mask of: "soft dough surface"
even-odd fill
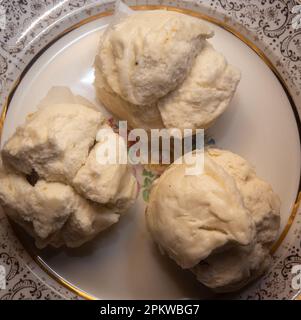
[[[41,102],[36,112],[28,115],[25,122],[12,136],[5,144],[1,153],[3,161],[0,170],[0,203],[5,208],[5,212],[35,238],[37,246],[43,247],[49,244],[57,247],[65,244],[70,247],[77,247],[90,240],[99,233],[118,221],[121,214],[131,207],[137,196],[137,182],[131,168],[128,164],[115,164],[99,162],[96,157],[97,149],[105,143],[103,139],[95,144],[96,137],[102,134],[109,135],[121,139],[106,123],[105,119],[97,109],[82,97],[74,96],[70,90],[62,87],[58,87],[51,90]],[[37,182],[30,184],[26,176],[33,173]]]
[[[240,71],[228,64],[224,57],[211,46],[206,39],[211,38],[214,33],[205,23],[200,20],[190,16],[170,11],[157,10],[150,12],[139,12],[117,18],[114,24],[108,27],[101,37],[99,48],[95,61],[95,86],[98,97],[105,107],[119,118],[129,121],[130,126],[148,129],[165,127],[169,128],[192,129],[209,127],[220,114],[224,112],[231,100],[240,79]]]
[[[218,291],[231,291],[239,288],[264,272],[268,268],[270,260],[269,250],[278,233],[280,221],[280,204],[278,196],[274,193],[269,184],[257,177],[255,172],[248,162],[239,156],[228,151],[216,149],[208,149],[205,154],[205,164],[203,174],[193,176],[185,175],[186,164],[172,164],[155,183],[151,191],[149,203],[146,214],[148,227],[153,238],[162,249],[183,268],[191,269],[196,275],[200,282]]]

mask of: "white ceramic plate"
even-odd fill
[[[300,143],[296,115],[293,110],[292,102],[280,82],[265,61],[249,46],[235,35],[215,24],[208,22],[215,31],[215,36],[210,42],[225,55],[229,62],[238,67],[242,73],[242,79],[230,107],[207,133],[218,147],[228,149],[239,154],[251,162],[255,167],[259,176],[268,181],[281,198],[281,234],[286,235],[287,227],[299,190],[301,161],[300,156]],[[90,243],[76,250],[63,249],[59,250],[47,249],[38,252],[34,247],[31,239],[17,229],[18,236],[28,251],[40,261],[49,273],[85,297],[107,299],[132,299],[205,298],[212,297],[212,293],[197,283],[193,275],[180,269],[171,261],[159,253],[150,238],[145,227],[144,214],[145,202],[142,196],[147,194],[150,180],[155,178],[148,172],[137,167],[141,188],[140,197],[133,209],[116,225]],[[59,85],[68,86],[76,93],[96,102],[93,86],[93,62],[100,32],[104,29],[111,18],[103,17],[91,22],[83,23],[56,41],[32,63],[14,92],[5,119],[2,134],[1,146],[23,121],[28,113],[34,111],[38,103],[46,94],[51,87]],[[237,295],[244,297],[254,294],[259,287],[261,279]],[[276,259],[272,270],[278,264]]]

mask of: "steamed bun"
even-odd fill
[[[101,36],[99,48],[95,60],[95,86],[98,98],[108,110],[121,119],[127,120],[131,126],[147,129],[156,128],[206,128],[223,112],[228,105],[235,91],[241,75],[237,69],[229,65],[221,54],[216,52],[206,39],[213,37],[213,31],[199,19],[171,11],[157,10],[150,12],[134,13],[121,18],[114,25],[109,27]]]
[[[127,164],[102,163],[96,156],[96,152],[105,140],[96,142],[97,136],[104,132],[108,135],[121,139],[106,123],[105,118],[96,108],[83,98],[73,95],[70,89],[59,87],[51,90],[47,96],[40,104],[37,111],[27,116],[26,120],[6,142],[1,152],[3,162],[0,167],[0,202],[9,216],[35,238],[37,246],[43,247],[49,244],[56,247],[64,245],[71,247],[79,246],[88,241],[102,231],[118,221],[121,214],[131,207],[135,201],[138,189],[137,182],[131,167]]]
[[[186,164],[173,164],[155,182],[151,191],[146,214],[147,225],[154,240],[164,252],[183,268],[188,269],[195,273],[200,282],[217,291],[232,291],[238,289],[267,270],[271,259],[269,253],[271,246],[275,240],[279,229],[280,219],[280,204],[278,196],[274,193],[269,184],[257,177],[256,173],[247,161],[239,156],[228,151],[216,149],[208,149],[205,154],[204,173],[197,175],[185,175]]]

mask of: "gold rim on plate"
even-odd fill
[[[299,133],[299,137],[301,137],[301,127],[299,115],[295,103],[283,78],[271,61],[262,50],[258,47],[246,37],[234,29],[234,28],[223,21],[217,19],[200,12],[176,7],[159,5],[143,5],[141,6],[131,6],[132,9],[137,10],[168,10],[186,14],[212,23],[226,30],[242,41],[256,53],[265,63],[269,67],[281,84],[290,102],[297,124]],[[113,11],[107,11],[90,17],[86,18],[70,27],[65,30],[38,52],[35,56],[27,65],[21,74],[15,82],[4,104],[0,118],[0,139],[8,108],[16,90],[27,72],[42,54],[53,44],[67,34],[76,29],[88,23],[104,17],[112,15]],[[93,300],[97,299],[97,298],[83,291],[70,283],[59,275],[48,266],[40,256],[35,253],[22,241],[20,241],[31,257],[41,268],[48,275],[62,285],[84,299]],[[284,229],[271,250],[273,254],[278,249],[288,233],[293,222],[297,214],[301,199],[301,180],[300,182],[295,203]],[[20,239],[17,234],[18,239]]]

